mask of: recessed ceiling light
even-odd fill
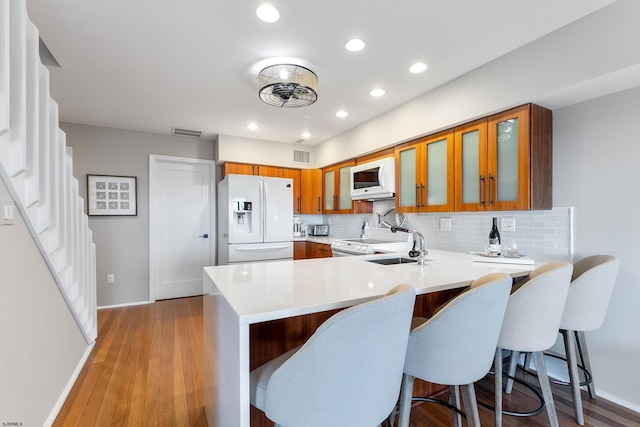
[[[263,4],[256,9],[256,16],[263,21],[268,23],[272,23],[278,21],[280,15],[278,10],[273,6],[269,4]]]
[[[369,93],[370,96],[375,97],[380,97],[386,94],[386,92],[385,90],[380,88],[378,88],[371,90]]]
[[[247,129],[253,131],[258,130],[260,128],[258,124],[254,123],[250,123],[246,125],[246,127]]]
[[[355,52],[362,50],[365,46],[365,42],[363,40],[359,39],[351,39],[346,42],[344,46],[348,51]]]
[[[336,117],[341,118],[347,117],[350,114],[346,111],[342,110],[341,111],[337,111],[335,114]]]
[[[307,139],[311,137],[312,136],[311,133],[307,132],[302,132],[304,133],[301,133],[300,137],[304,139]]]
[[[420,73],[424,72],[427,68],[427,65],[423,63],[418,62],[418,63],[413,64],[409,69],[410,72],[413,73]]]

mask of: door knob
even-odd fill
[[[206,238],[204,239],[208,238],[208,234],[206,233],[197,237]]]

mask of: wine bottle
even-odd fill
[[[488,250],[490,254],[495,255],[499,255],[501,251],[501,240],[499,231],[497,225],[497,218],[493,216],[493,224],[489,236],[489,245]]]

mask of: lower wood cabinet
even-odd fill
[[[332,257],[332,252],[330,244],[324,244],[312,242],[307,242],[307,250],[306,252],[307,258],[315,258]]]
[[[306,259],[307,257],[307,242],[305,241],[294,241],[294,260],[302,259]]]
[[[294,244],[294,260],[301,259],[321,258],[326,257],[332,257],[331,245],[327,244],[305,241],[295,241]]]

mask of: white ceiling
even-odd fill
[[[59,105],[61,121],[169,134],[174,127],[203,131],[205,138],[220,134],[284,142],[296,142],[304,130],[313,135],[304,145],[316,145],[411,99],[607,5],[614,0],[481,0],[320,1],[272,0],[282,18],[272,25],[258,20],[254,11],[264,0],[27,0],[29,16],[40,30],[40,35],[62,67],[50,68],[52,93]],[[308,107],[281,110],[259,100],[256,75],[268,59],[281,56],[315,71],[319,79],[318,102]],[[366,40],[367,47],[359,53],[346,52],[342,44],[354,36]],[[427,72],[413,76],[407,68],[417,60],[428,64]],[[372,99],[368,93],[375,85],[387,89],[387,96]],[[340,120],[333,115],[339,109],[347,109],[351,115]],[[244,125],[257,121],[261,129],[249,132]]]

